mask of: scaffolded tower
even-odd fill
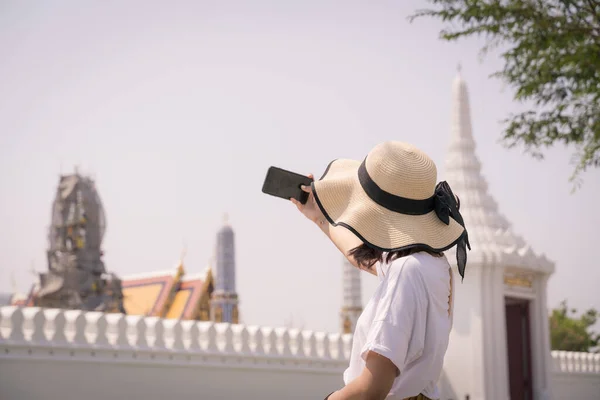
[[[52,210],[52,219],[49,231],[48,272],[40,274],[39,289],[33,299],[35,306],[114,312],[124,312],[121,282],[115,275],[106,273],[102,257],[101,245],[106,226],[104,210],[93,179],[76,174],[61,176]]]

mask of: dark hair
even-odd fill
[[[383,251],[369,246],[363,243],[349,251],[348,255],[354,258],[359,266],[369,270],[378,262],[382,262],[389,263],[399,258],[405,257],[420,252],[425,252],[435,257],[442,257],[444,252],[439,252],[428,249],[424,247],[418,246],[402,250],[388,252],[384,259],[384,253]]]

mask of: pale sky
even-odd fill
[[[501,131],[500,120],[519,107],[512,102],[512,90],[487,77],[503,64],[495,54],[481,61],[478,54],[481,42],[471,41],[449,44],[438,40],[439,22],[424,20],[409,24],[406,17],[427,2],[413,0],[372,2],[278,1],[52,1],[25,2],[0,0],[0,292],[10,292],[12,271],[20,291],[27,292],[34,279],[29,269],[46,270],[47,227],[60,172],[72,172],[75,165],[94,175],[107,214],[108,228],[104,243],[106,268],[120,275],[173,268],[186,242],[185,268],[190,273],[202,271],[211,256],[223,213],[228,212],[236,234],[237,281],[242,321],[251,324],[278,325],[288,323],[314,330],[338,331],[341,300],[341,253],[289,203],[260,193],[267,168],[272,165],[299,172],[319,175],[333,158],[363,158],[374,145],[385,140],[401,140],[420,146],[437,162],[442,178],[446,150],[450,134],[452,81],[459,61],[469,88],[474,134],[490,192],[519,235],[557,264],[548,292],[549,308],[566,298],[574,307],[600,307],[600,270],[596,255],[599,220],[600,171],[585,173],[583,189],[570,194],[571,152],[561,146],[551,150],[544,161],[534,160],[519,149],[507,150],[498,143]],[[376,284],[376,277],[363,275],[363,296],[365,304]]]

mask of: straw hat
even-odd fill
[[[316,202],[329,222],[335,226],[343,226],[350,230],[369,246],[385,251],[393,251],[419,247],[437,251],[444,251],[457,244],[468,245],[467,233],[459,210],[459,202],[446,182],[437,183],[437,170],[433,161],[423,152],[410,144],[394,141],[379,144],[371,150],[363,162],[353,160],[339,159],[330,163],[320,180],[313,182],[312,187]],[[466,250],[464,254],[463,271],[466,258]]]

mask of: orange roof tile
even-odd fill
[[[135,276],[124,277],[122,281],[123,301],[126,313],[130,315],[141,315],[162,316],[165,308],[183,273],[183,269],[181,265],[176,269],[165,271],[133,275]]]
[[[181,281],[172,303],[166,315],[166,318],[179,319],[190,319],[194,318],[200,302],[203,293],[207,290],[209,282],[212,280],[212,275],[209,268],[203,273],[184,277]]]

